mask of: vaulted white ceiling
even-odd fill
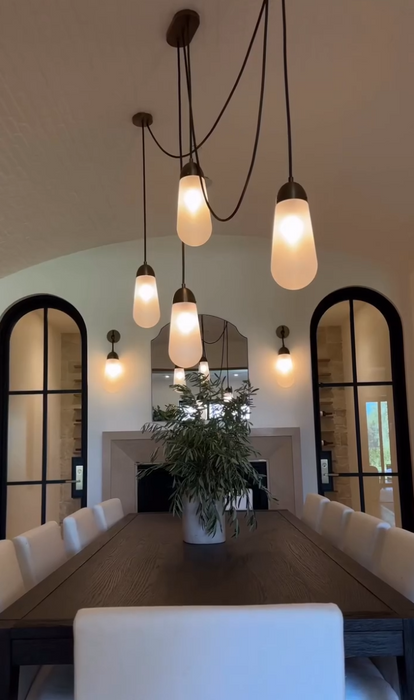
[[[163,40],[173,13],[184,6],[177,0],[20,0],[0,4],[0,276],[60,255],[141,236],[140,132],[131,125],[131,116],[140,109],[153,112],[155,132],[165,146],[176,151],[176,55]],[[294,135],[294,177],[307,188],[318,246],[382,259],[399,258],[407,263],[414,254],[414,85],[414,4],[409,0],[288,0],[290,69]],[[227,95],[245,52],[262,0],[194,0],[190,5],[201,13],[201,26],[192,45],[196,126],[200,138],[207,131]],[[275,194],[286,178],[286,147],[281,60],[280,0],[271,0],[270,39],[264,121],[257,164],[246,200],[238,216],[229,224],[215,224],[214,233],[270,237]],[[201,151],[204,170],[213,182],[209,197],[219,213],[226,214],[232,208],[242,184],[252,148],[259,85],[260,49],[258,44],[239,90],[216,133]],[[157,236],[174,235],[178,166],[148,142],[149,233]]]

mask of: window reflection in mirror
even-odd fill
[[[247,338],[240,333],[234,324],[218,317],[204,314],[200,318],[203,331],[204,350],[209,366],[211,376],[220,376],[226,389],[228,381],[234,391],[241,387],[243,382],[249,378],[248,363],[248,347]],[[157,420],[157,407],[164,408],[167,404],[179,404],[179,394],[171,387],[174,379],[174,366],[171,362],[168,353],[169,323],[161,329],[159,335],[151,342],[152,388],[152,407],[153,421]],[[185,368],[186,372],[198,371],[198,365],[191,368]],[[226,340],[228,333],[228,365]]]

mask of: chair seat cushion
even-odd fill
[[[54,666],[42,666],[32,684],[25,700],[73,700],[74,696],[74,670],[72,665],[56,665]]]
[[[368,659],[364,658],[346,659],[345,671],[346,679],[346,700],[399,700],[398,696],[373,663]]]

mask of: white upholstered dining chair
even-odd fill
[[[302,520],[303,522],[317,532],[320,532],[320,525],[323,511],[325,507],[329,502],[329,499],[318,494],[310,493],[306,497],[303,509]]]
[[[393,527],[386,531],[384,537],[381,549],[374,561],[373,572],[380,578],[398,591],[407,598],[414,602],[414,534],[398,527]]]
[[[73,667],[51,666],[44,667],[34,666],[23,666],[20,670],[18,684],[18,700],[73,700]],[[2,540],[0,544],[0,613],[24,594],[26,589],[18,561],[15,546],[10,540]]]
[[[330,501],[324,508],[322,513],[320,525],[320,534],[328,540],[332,544],[338,548],[342,549],[345,530],[350,516],[353,511],[354,510],[336,501]]]
[[[37,527],[18,536],[13,539],[19,564],[23,578],[27,590],[37,584],[67,561],[67,556],[59,525],[55,522],[48,522],[43,525]]]
[[[387,523],[364,512],[352,512],[348,520],[345,530],[343,542],[343,551],[363,566],[372,571],[374,563],[379,556],[384,540],[385,533],[391,526]]]
[[[124,517],[123,507],[119,498],[114,498],[105,501],[93,507],[93,511],[99,528],[103,531],[106,531]]]
[[[74,624],[74,643],[76,700],[130,700],[138,695],[146,700],[189,700],[214,700],[227,697],[256,697],[262,700],[273,700],[277,697],[287,700],[344,700],[344,659],[342,614],[335,605],[277,605],[273,606],[108,608],[83,610],[77,614]],[[329,663],[324,672],[320,674],[320,660],[329,648]]]
[[[71,556],[79,552],[101,534],[102,531],[97,522],[92,508],[85,507],[66,517],[63,521],[63,533],[64,541],[67,553]]]

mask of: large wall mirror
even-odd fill
[[[249,376],[248,365],[248,345],[247,338],[243,336],[233,324],[224,319],[210,315],[202,315],[200,319],[202,331],[204,350],[209,366],[211,374],[220,376],[225,384],[229,383],[233,390],[237,390]],[[157,407],[163,408],[169,404],[179,404],[179,395],[171,386],[173,382],[174,366],[171,362],[168,353],[169,323],[161,329],[159,335],[151,342],[152,384],[152,402],[153,420],[157,420]],[[198,370],[198,366],[185,370],[189,372]]]

